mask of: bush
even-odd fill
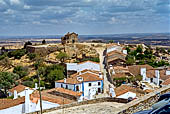
[[[24,49],[18,49],[14,51],[8,53],[8,56],[9,58],[14,57],[14,59],[22,59],[20,58],[26,54],[26,50]]]
[[[28,56],[30,60],[32,60],[36,58],[36,54],[34,53],[30,53],[26,56]]]
[[[34,82],[32,81],[25,81],[21,83],[25,86],[33,88],[32,87],[34,86]]]
[[[19,75],[20,77],[21,78],[27,75],[28,75],[28,68],[26,67],[20,66],[16,66],[13,71],[13,73],[15,73]]]

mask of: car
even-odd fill
[[[152,105],[152,109],[149,110],[140,111],[133,114],[157,114],[157,113],[155,113],[155,111],[161,111],[162,110],[163,111],[162,107],[166,106],[166,105],[170,105],[170,98],[166,98],[154,104],[154,105]],[[168,109],[166,108],[167,111]],[[162,112],[161,114],[163,114]],[[169,108],[170,109],[170,107]],[[165,114],[167,114],[165,113]],[[158,113],[159,114],[159,113]]]
[[[168,93],[166,93],[160,96],[158,100],[158,102],[164,99],[170,98],[170,92]]]
[[[155,110],[148,114],[170,114],[170,103],[169,103],[164,106],[160,108]]]

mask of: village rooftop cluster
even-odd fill
[[[0,113],[19,114],[40,111],[40,104],[42,104],[42,108],[43,110],[61,106],[66,104],[70,104],[76,102],[81,102],[106,97],[115,98],[130,102],[158,89],[165,87],[170,84],[170,68],[169,64],[170,60],[169,51],[162,48],[152,48],[151,46],[147,46],[143,44],[121,44],[118,42],[111,41],[108,43],[78,43],[78,34],[74,33],[68,33],[63,37],[61,39],[61,44],[47,44],[44,39],[41,44],[33,44],[29,41],[25,43],[24,48],[21,49],[9,50],[5,47],[2,47],[0,53],[0,71],[1,69],[0,78]]]

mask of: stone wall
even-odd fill
[[[169,86],[162,88],[158,90],[155,90],[154,92],[147,94],[146,95],[142,97],[132,101],[132,102],[127,103],[127,105],[123,107],[120,107],[117,111],[116,113],[119,114],[130,114],[140,111],[144,110],[151,109],[151,106],[155,103],[156,103],[160,95],[164,94],[165,93],[170,92],[170,84]]]
[[[45,47],[41,46],[27,46],[26,49],[28,53],[34,53],[38,54],[42,56],[45,56],[51,53],[59,50],[60,49],[56,46],[43,46]]]
[[[118,98],[104,97],[106,98],[101,98],[90,100],[80,102],[76,102],[69,104],[62,105],[58,107],[49,109],[43,110],[43,113],[47,112],[51,112],[52,111],[61,109],[66,108],[68,108],[76,106],[84,105],[97,103],[106,102],[114,102],[123,103],[127,103],[129,102],[125,99]],[[39,110],[38,112],[28,113],[31,114],[39,114]]]

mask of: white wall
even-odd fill
[[[107,48],[107,53],[117,50],[117,51],[121,51],[122,49],[122,47],[118,46],[113,46],[109,48]]]
[[[66,63],[67,67],[67,70],[70,70],[77,71],[77,63]]]
[[[18,96],[22,97],[25,96],[25,90],[23,91],[19,93],[18,92]],[[34,90],[29,89],[28,92],[29,90],[29,94],[32,94]]]
[[[143,81],[146,81],[146,77],[147,79],[146,74],[146,68],[141,68],[140,71],[141,76],[143,77]]]
[[[92,70],[100,71],[100,65],[95,63],[89,62],[84,62],[86,63],[78,64],[77,71],[78,72],[85,70],[85,69]]]
[[[6,109],[0,110],[0,114],[22,114],[23,105],[25,104],[22,104],[12,107]]]
[[[117,97],[117,98],[121,98],[128,99],[129,97],[136,98],[136,93],[130,92],[128,92],[124,94]]]
[[[170,75],[170,70],[166,70],[166,75]]]
[[[68,84],[55,82],[55,88],[61,88],[61,85],[63,85],[63,88],[66,88],[66,85],[68,85],[68,89],[75,91],[74,90],[74,84]]]
[[[102,89],[102,82],[100,81],[94,81],[92,82],[84,82],[84,97],[90,99],[88,98],[92,99],[93,98],[93,94],[94,96],[98,90],[98,88],[101,88]],[[98,85],[98,82],[100,82],[100,85]],[[91,83],[91,86],[89,86],[89,83]],[[102,91],[103,90],[101,90],[101,91]]]

